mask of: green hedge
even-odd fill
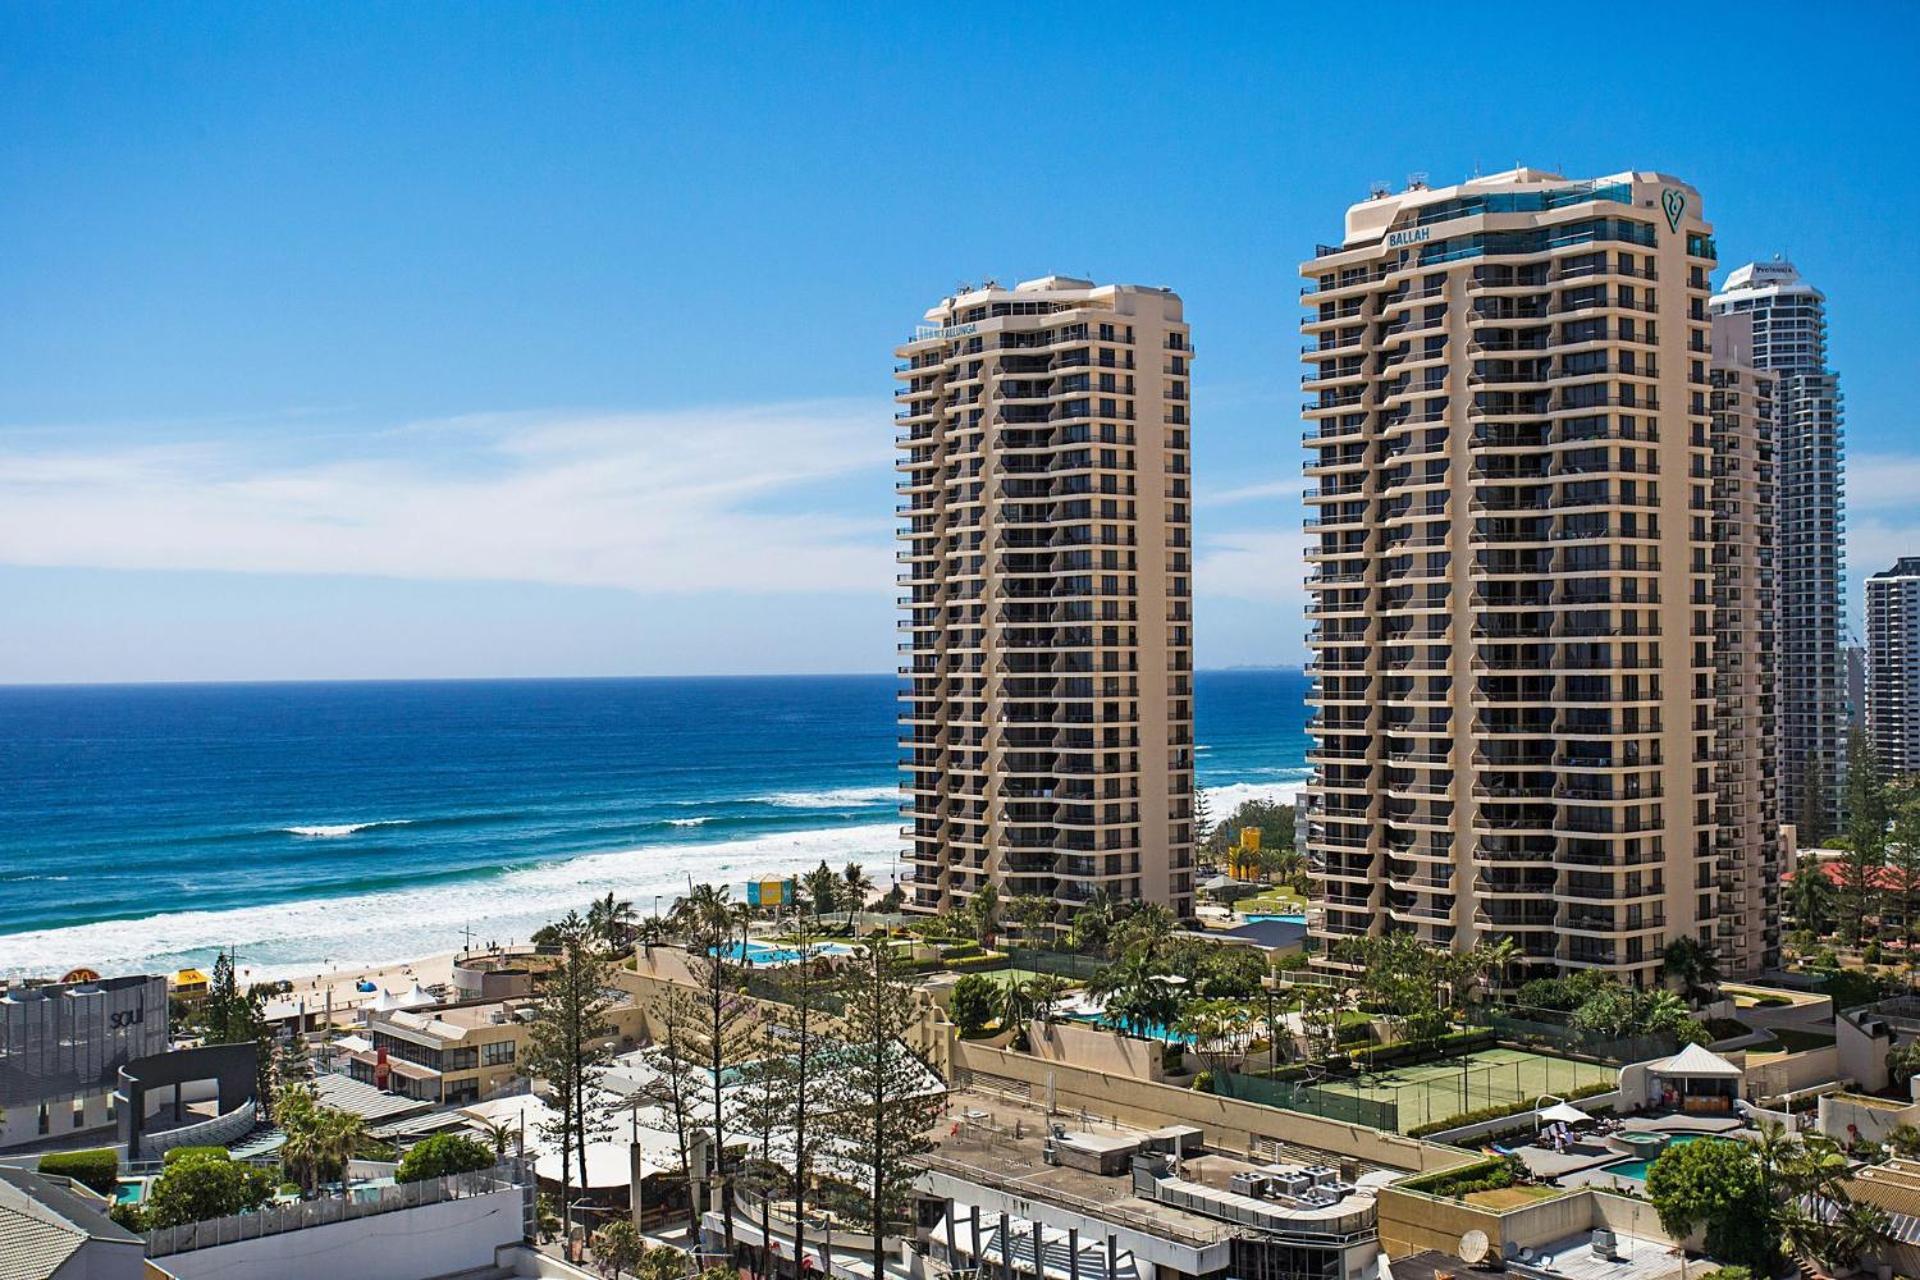
[[[1407,1131],[1406,1137],[1419,1138],[1468,1125],[1506,1118],[1531,1115],[1535,1108],[1535,1101],[1492,1105],[1417,1126]],[[1597,1082],[1570,1091],[1562,1096],[1568,1101],[1593,1096],[1614,1090],[1618,1085],[1611,1082]]]
[[[1459,1168],[1425,1176],[1400,1183],[1402,1188],[1444,1198],[1460,1198],[1476,1192],[1501,1189],[1512,1185],[1515,1179],[1514,1162],[1510,1157],[1491,1157]]]
[[[111,1195],[116,1185],[119,1167],[119,1157],[116,1149],[103,1148],[50,1153],[41,1157],[38,1163],[38,1172],[52,1176],[63,1176],[88,1187],[101,1195]]]

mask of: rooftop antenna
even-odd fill
[[[1427,188],[1428,182],[1428,173],[1424,171],[1415,171],[1407,175],[1407,185],[1409,190],[1423,190]]]
[[[1369,185],[1369,198],[1376,199],[1384,197],[1391,193],[1391,184],[1384,181],[1376,180]]]

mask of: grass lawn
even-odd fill
[[[1243,914],[1291,914],[1304,912],[1306,904],[1302,896],[1289,889],[1279,886],[1272,886],[1258,895],[1240,900],[1234,904],[1236,910]]]
[[[1778,1041],[1785,1052],[1792,1053],[1832,1045],[1836,1042],[1834,1034],[1787,1027],[1772,1029],[1772,1035]]]
[[[1464,1198],[1465,1203],[1497,1210],[1509,1209],[1562,1195],[1561,1189],[1547,1186],[1527,1185],[1471,1193]]]

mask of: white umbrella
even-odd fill
[[[1537,1113],[1537,1118],[1548,1123],[1578,1124],[1591,1122],[1593,1117],[1569,1103],[1562,1102]]]

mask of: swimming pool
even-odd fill
[[[1601,1172],[1639,1182],[1645,1182],[1652,1161],[1641,1157],[1601,1166]],[[1694,1134],[1672,1135],[1664,1149],[1668,1150],[1702,1140],[1715,1141],[1724,1141],[1712,1135]]]
[[[722,955],[733,961],[758,966],[790,964],[801,959],[801,951],[757,942],[735,942],[722,949],[715,949],[709,954]],[[832,957],[852,954],[853,948],[837,943],[817,943],[810,949],[815,956]]]
[[[1248,923],[1268,922],[1275,921],[1302,924],[1306,922],[1305,914],[1287,913],[1273,914],[1263,913],[1244,916],[1244,921]]]
[[[147,1186],[147,1179],[122,1179],[115,1184],[113,1199],[116,1204],[125,1205],[135,1205],[143,1202],[146,1194]]]
[[[1163,1026],[1150,1026],[1141,1031],[1132,1031],[1116,1020],[1110,1022],[1105,1014],[1068,1014],[1070,1020],[1165,1042],[1191,1045],[1194,1038]]]

